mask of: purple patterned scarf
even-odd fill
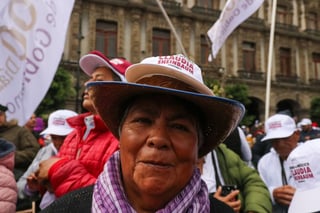
[[[103,171],[98,178],[94,188],[93,197],[92,212],[97,213],[99,212],[104,213],[111,212],[115,213],[117,212],[134,213],[136,212],[129,203],[124,192],[124,189],[122,185],[120,173],[120,155],[118,150],[108,161]],[[210,211],[210,207],[207,188],[205,184],[201,179],[199,170],[196,169],[190,181],[186,187],[172,200],[162,209],[158,210],[157,213],[170,213],[177,212],[191,213],[208,212]]]

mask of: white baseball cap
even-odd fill
[[[308,118],[304,118],[298,123],[302,126],[311,125],[312,123],[312,121]]]
[[[320,139],[314,139],[303,143],[300,145],[291,152],[287,159],[292,177],[290,184],[296,188],[296,191],[290,205],[289,210],[290,213],[296,213],[313,212],[320,211],[320,204],[319,200],[320,188],[320,169],[319,165],[320,159]]]
[[[263,137],[261,141],[265,141],[273,139],[285,138],[290,136],[295,132],[297,128],[294,119],[287,115],[281,114],[275,114],[266,120],[265,125],[265,130],[266,134],[264,138]]]
[[[99,67],[107,67],[111,69],[115,74],[119,76],[122,81],[125,81],[125,77],[124,75],[127,68],[128,67],[133,64],[123,58],[116,58],[110,59],[108,58],[102,53],[100,51],[94,50],[80,58],[79,64],[82,70],[89,76],[91,76],[95,69]]]
[[[48,127],[39,134],[42,135],[47,134],[54,135],[65,136],[69,134],[69,133],[74,129],[70,127],[66,119],[77,115],[77,113],[73,111],[64,109],[63,110],[59,110],[52,112],[49,116],[48,123]]]

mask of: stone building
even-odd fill
[[[76,0],[70,21],[63,57],[61,64],[74,72],[75,80],[78,91],[80,91],[85,77],[77,65],[79,58],[91,50],[98,49],[109,57],[124,57],[135,64],[147,56],[181,53],[185,51],[187,55],[203,68],[205,79],[217,79],[226,84],[242,83],[247,85],[252,103],[247,109],[249,113],[255,115],[257,120],[263,121],[265,117],[266,96],[269,97],[270,106],[267,111],[270,115],[280,110],[288,109],[299,119],[304,116],[309,116],[309,111],[311,100],[320,95],[320,0],[284,0],[278,1],[276,12],[273,51],[270,79],[270,95],[266,94],[269,46],[272,12],[272,0],[265,0],[260,9],[233,31],[220,50],[216,58],[209,62],[208,58],[210,47],[207,37],[207,32],[218,18],[227,0],[161,0],[162,4],[174,28],[173,31],[160,8],[156,0]],[[251,4],[253,0],[243,0],[247,4]]]

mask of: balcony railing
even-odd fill
[[[319,86],[320,88],[320,79],[309,79],[309,81],[310,85],[315,86]]]
[[[277,22],[276,25],[276,29],[290,31],[298,31],[298,26],[293,26],[295,25],[288,24]]]
[[[239,78],[243,79],[260,80],[264,80],[265,78],[265,76],[263,72],[257,71],[252,71],[242,70],[238,70],[238,74]]]
[[[306,29],[304,32],[308,37],[319,41],[320,39],[320,30],[312,29]]]
[[[200,14],[207,16],[218,18],[220,15],[221,11],[219,10],[214,10],[216,9],[202,7],[195,5],[195,6],[191,8],[191,10],[193,13]]]
[[[256,28],[264,28],[265,26],[265,21],[262,19],[254,17],[251,17],[245,21],[242,25],[245,26],[250,26]]]
[[[276,79],[278,82],[291,83],[298,83],[299,81],[299,80],[298,76],[294,75],[296,76],[288,76],[280,75],[276,75]]]
[[[174,0],[162,0],[162,3],[163,7],[173,9],[180,9],[181,7],[181,3],[178,2]],[[144,0],[144,3],[150,5],[154,6],[158,6],[157,2],[154,0]]]

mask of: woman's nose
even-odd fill
[[[158,127],[154,127],[150,133],[150,134],[147,140],[147,144],[150,148],[151,147],[159,149],[168,149],[170,146],[170,141],[168,133],[165,127],[163,126],[156,126]]]

